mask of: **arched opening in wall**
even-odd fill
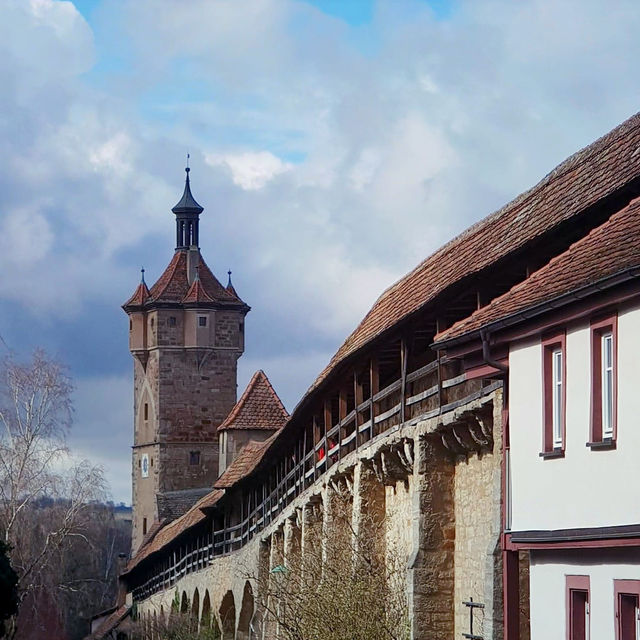
[[[222,640],[234,640],[235,632],[235,622],[236,614],[234,597],[232,591],[227,591],[221,603],[219,611],[222,628]]]
[[[190,623],[190,629],[193,631],[198,631],[200,601],[198,589],[196,587],[193,597],[191,606]]]
[[[187,595],[185,591],[183,591],[181,599],[180,612],[183,615],[188,613],[189,609],[189,601]]]
[[[211,627],[211,611],[210,596],[208,590],[205,590],[205,594],[203,600],[201,620],[201,628],[208,629]]]
[[[242,602],[238,623],[238,627],[236,636],[236,640],[249,640],[251,637],[251,629],[250,627],[254,612],[254,600],[253,591],[249,581],[246,581],[244,586]]]

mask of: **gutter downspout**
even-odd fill
[[[490,352],[489,339],[489,334],[485,331],[481,331],[480,335],[482,343],[482,354],[484,362],[489,365],[495,368],[504,373],[508,373],[508,366],[501,363],[491,358]]]

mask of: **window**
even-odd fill
[[[201,327],[206,327],[207,325],[207,317],[205,316],[198,316],[198,326]]]
[[[201,464],[200,463],[200,451],[191,451],[190,454],[189,462],[192,466]]]
[[[563,404],[563,354],[562,349],[558,348],[553,350],[551,355],[552,359],[552,422],[553,444],[554,449],[562,447],[563,441],[563,423],[564,419]]]
[[[567,640],[588,640],[590,637],[590,621],[589,598],[590,580],[589,576],[566,576],[566,610],[567,614],[566,631],[566,636]]]
[[[148,405],[148,403],[144,403],[144,420],[147,421],[149,416]]]
[[[616,438],[617,404],[617,316],[611,316],[591,323],[591,418],[590,441],[587,445],[593,448],[613,446]]]
[[[543,451],[540,456],[549,457],[563,455],[565,438],[566,396],[566,365],[565,334],[561,333],[550,337],[542,341],[543,353]]]
[[[147,531],[147,519],[145,516],[143,519],[143,532],[142,530],[143,535],[146,535]]]
[[[133,327],[133,323],[131,319],[130,318],[129,326],[129,330],[132,331]]]
[[[169,326],[171,327],[175,327],[176,325],[176,317],[172,316],[170,316],[168,322]]]
[[[616,640],[640,640],[640,614],[639,610],[640,598],[640,580],[614,580],[615,616]]]

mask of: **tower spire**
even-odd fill
[[[187,249],[191,247],[197,247],[199,243],[199,216],[203,209],[195,200],[191,192],[190,185],[190,179],[189,154],[187,154],[187,165],[184,170],[186,174],[184,191],[182,196],[178,203],[171,209],[176,216],[176,249]]]

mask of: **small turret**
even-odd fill
[[[186,175],[185,185],[183,194],[180,201],[171,209],[176,216],[176,249],[186,249],[199,246],[199,215],[204,210],[195,200],[191,192],[189,175],[190,169],[188,165],[185,169]]]

